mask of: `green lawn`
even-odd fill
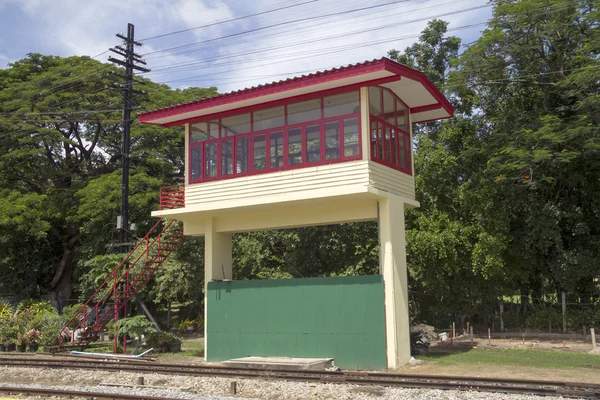
[[[462,352],[451,354],[432,353],[432,356],[426,359],[439,365],[463,365],[468,364],[505,365],[509,365],[544,368],[591,368],[598,369],[600,374],[600,355],[595,355],[577,352],[533,350],[501,349],[486,349],[477,348]]]

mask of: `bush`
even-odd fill
[[[181,343],[181,339],[176,335],[172,333],[168,332],[152,332],[149,337],[147,342],[148,346],[156,349],[160,349],[168,346],[172,343]]]
[[[44,314],[39,323],[39,328],[43,333],[40,343],[44,346],[53,346],[57,345],[59,335],[66,322],[63,316],[56,314]]]
[[[550,321],[552,328],[557,330],[557,331],[562,329],[562,314],[556,310],[552,309],[547,309],[529,315],[526,320],[526,324],[527,328],[534,329],[547,329]]]

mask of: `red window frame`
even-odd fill
[[[384,91],[391,93],[394,99],[400,101],[406,108],[408,114],[410,114],[410,108],[392,91],[387,88],[381,87],[379,99],[382,116],[377,116],[369,113],[369,123],[370,131],[369,135],[371,160],[412,176],[412,145],[410,133],[398,127],[398,123],[397,119],[398,113],[397,101],[394,101],[394,118],[395,124],[391,124],[385,120]],[[404,157],[401,159],[401,141],[404,145]],[[387,136],[388,128],[390,133],[388,141]],[[404,166],[401,165],[401,160],[404,160]]]
[[[189,140],[188,183],[193,184],[263,174],[278,171],[282,171],[358,160],[362,159],[362,143],[360,93],[358,112],[328,118],[324,118],[324,97],[357,91],[337,90],[321,93],[313,98],[320,98],[321,118],[316,120],[291,125],[287,125],[287,104],[296,103],[297,99],[284,102],[284,125],[279,127],[237,135],[206,140],[201,142],[191,142],[191,130],[189,134]],[[358,154],[350,156],[345,156],[344,147],[344,121],[350,118],[357,118],[358,146]],[[338,137],[339,143],[338,158],[326,160],[326,144],[325,127],[327,122],[338,121]],[[319,161],[308,162],[308,148],[306,140],[306,134],[307,128],[315,125],[319,125]],[[301,163],[289,166],[289,130],[301,129]],[[271,158],[271,134],[282,132],[283,140],[283,165],[279,167],[272,167],[270,162]],[[264,169],[256,170],[254,166],[254,139],[260,135],[265,135],[265,145],[266,157]],[[233,140],[233,174],[222,175],[222,142]],[[237,151],[238,141],[244,138],[248,138],[248,167],[246,172],[237,172]],[[206,177],[206,158],[205,147],[217,142],[216,177]],[[192,179],[192,150],[197,147],[201,147],[202,159],[198,179]],[[251,130],[253,129],[252,112],[261,110],[258,108],[251,111]],[[212,116],[209,120],[214,120],[216,116]],[[280,105],[270,105],[270,107],[282,106]]]

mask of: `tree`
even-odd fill
[[[509,217],[511,241],[507,259],[523,268],[518,284],[523,297],[541,299],[546,294],[569,292],[574,300],[598,298],[598,293],[593,280],[600,275],[600,229],[599,209],[600,171],[599,155],[600,145],[600,37],[598,4],[594,2],[557,0],[549,1],[528,0],[522,1],[503,0],[494,2],[494,15],[482,37],[466,50],[450,83],[462,94],[474,99],[493,135],[489,145],[490,160],[485,167],[485,174],[499,188],[493,201]]]
[[[85,57],[66,58],[29,54],[27,58],[14,63],[0,73],[0,190],[3,194],[0,207],[8,211],[0,221],[0,240],[11,244],[1,250],[0,269],[13,274],[14,281],[8,281],[5,288],[30,287],[29,294],[53,292],[61,299],[70,298],[78,257],[88,259],[97,254],[105,254],[113,233],[114,220],[119,211],[121,142],[120,120],[121,96],[115,84],[120,79],[117,68]],[[183,136],[181,130],[139,125],[134,123],[132,130],[131,220],[144,230],[152,223],[149,213],[157,204],[158,186],[170,184],[183,174]],[[167,85],[157,85],[143,78],[149,97],[135,96],[132,101],[143,109],[154,109],[176,102],[185,102],[216,94],[216,88],[205,89],[171,90]],[[15,231],[10,230],[20,221],[27,222]]]

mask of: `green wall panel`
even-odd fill
[[[208,361],[220,361],[248,356],[329,357],[335,358],[335,365],[347,369],[386,369],[384,306],[383,280],[381,275],[364,276],[221,282],[208,282],[208,311],[207,324],[208,346],[206,357]]]

